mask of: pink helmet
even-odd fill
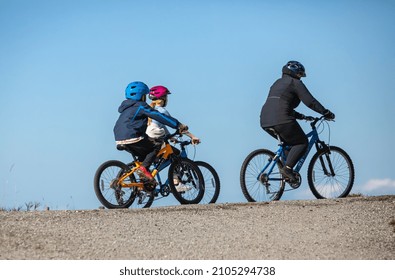
[[[171,94],[169,90],[165,87],[160,85],[156,86],[155,86],[150,89],[149,96],[150,99],[153,100],[159,99],[169,94]]]

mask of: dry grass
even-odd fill
[[[35,211],[39,210],[39,208],[41,204],[38,202],[27,202],[29,203],[25,203],[25,209],[27,211]],[[19,206],[17,207],[9,208],[9,209],[2,207],[0,207],[0,211],[22,211],[24,208],[23,206]]]

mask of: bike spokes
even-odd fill
[[[120,186],[118,178],[128,170],[129,170],[127,166],[121,162],[117,161],[109,161],[104,163],[100,166],[96,172],[94,180],[94,189],[97,196],[100,201],[105,207],[110,208],[126,208],[130,206],[134,199],[133,192],[133,188],[123,188]],[[131,181],[133,179],[131,177],[127,177],[126,181],[127,180]]]
[[[201,161],[195,161],[195,163],[199,168],[202,173],[204,181],[204,195],[201,202],[199,203],[215,203],[217,200],[219,195],[220,189],[220,180],[218,175],[215,169],[209,164],[205,162]]]
[[[240,181],[242,190],[244,195],[248,201],[253,202],[266,201],[279,200],[284,190],[284,182],[278,171],[282,167],[281,162],[277,161],[273,161],[275,154],[269,150],[261,149],[262,150],[257,150],[248,155],[243,164],[240,173]]]
[[[309,186],[313,193],[318,198],[335,198],[347,196],[352,187],[354,179],[354,169],[352,161],[345,151],[337,147],[331,146],[330,151],[318,151],[313,157],[309,166],[308,175]]]

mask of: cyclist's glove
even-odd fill
[[[301,120],[305,119],[305,115],[295,111],[293,113],[295,118]]]
[[[330,111],[331,110],[326,109],[323,113],[324,118],[328,120],[332,120],[335,119],[335,114]]]
[[[309,116],[305,116],[304,114],[299,113],[295,111],[294,110],[294,115],[296,119],[310,121],[314,121],[314,117]]]
[[[180,133],[184,133],[184,132],[188,131],[188,126],[180,123],[178,127],[178,129]]]
[[[194,145],[196,145],[200,143],[201,142],[199,138],[194,137],[194,138],[191,139],[191,143]]]

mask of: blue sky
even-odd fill
[[[32,200],[53,209],[93,209],[100,205],[93,191],[93,178],[96,168],[103,162],[110,159],[129,161],[130,155],[115,149],[112,128],[118,116],[117,109],[124,97],[124,89],[130,81],[143,80],[148,86],[165,85],[173,92],[167,108],[172,115],[189,126],[191,131],[202,139],[202,144],[197,147],[195,159],[207,161],[216,168],[221,178],[222,188],[218,202],[246,202],[239,187],[239,173],[242,162],[250,151],[263,147],[276,149],[276,142],[259,127],[260,110],[271,85],[281,74],[281,67],[289,60],[299,60],[306,68],[305,84],[317,99],[336,114],[336,122],[331,124],[331,144],[342,147],[350,154],[356,169],[356,178],[353,192],[369,195],[395,194],[395,174],[392,168],[394,129],[395,84],[393,80],[395,60],[395,1],[220,1],[125,1],[73,1],[7,1],[0,1],[0,207],[19,207]],[[305,164],[302,170],[303,185],[297,190],[286,194],[283,199],[313,199],[307,184]],[[176,204],[173,199],[165,198],[154,206]],[[300,105],[297,111],[314,115],[305,105]],[[309,126],[302,124],[307,132]]]

